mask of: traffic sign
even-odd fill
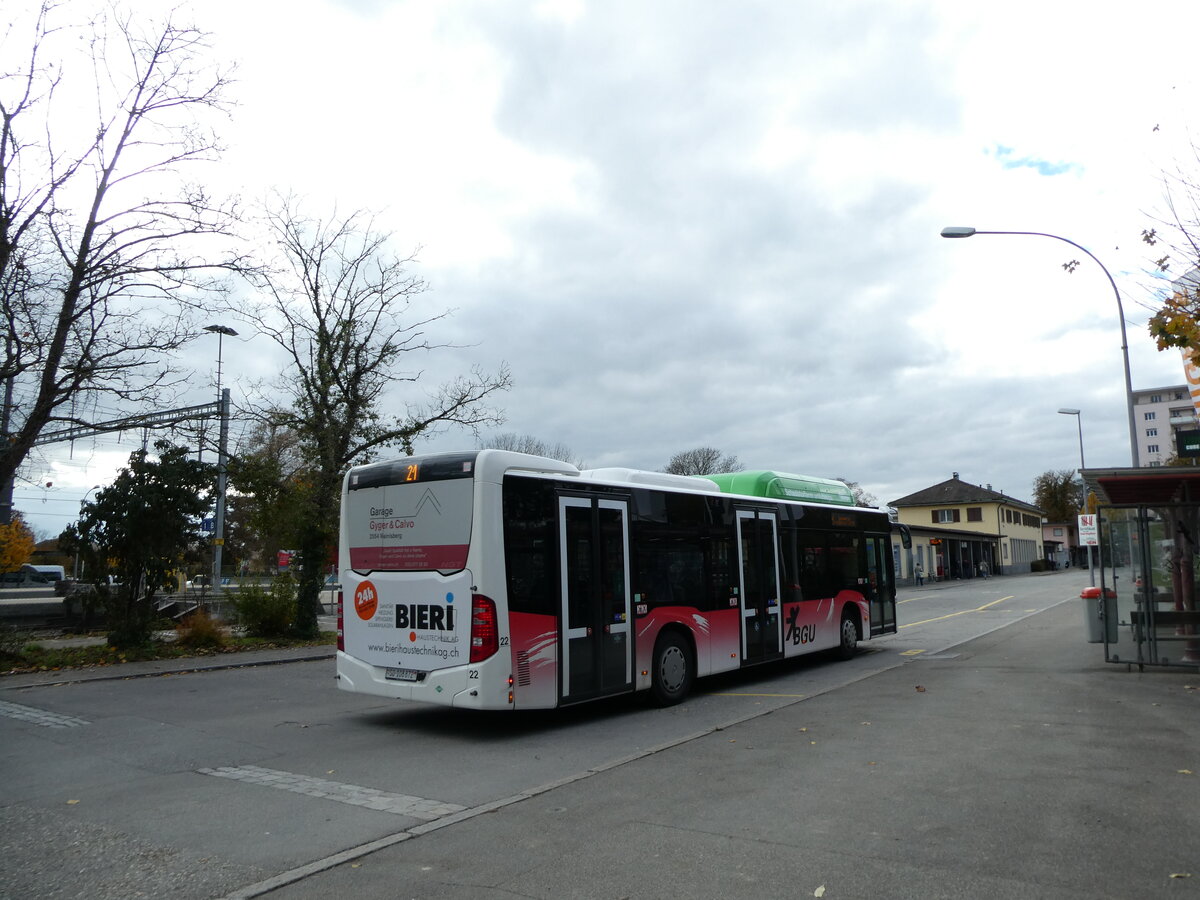
[[[1079,542],[1081,546],[1099,546],[1098,525],[1098,517],[1094,514],[1078,515]]]

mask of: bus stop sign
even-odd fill
[[[1078,515],[1079,541],[1081,546],[1099,546],[1097,518],[1095,514]]]

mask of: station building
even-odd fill
[[[911,536],[911,549],[896,553],[900,583],[912,583],[918,564],[929,580],[974,578],[987,574],[1018,574],[1030,572],[1035,562],[1044,558],[1041,510],[1029,503],[1010,497],[987,486],[975,485],[962,480],[956,471],[950,479],[888,503],[897,511],[898,523],[906,527]]]

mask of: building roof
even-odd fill
[[[904,497],[891,501],[889,505],[896,507],[917,507],[958,505],[972,503],[1000,503],[1022,508],[1041,515],[1042,511],[1037,507],[1024,501],[1020,501],[987,487],[971,484],[960,479],[957,472],[952,478]]]
[[[1200,467],[1144,467],[1135,469],[1096,469],[1084,470],[1081,474],[1089,489],[1096,493],[1101,504],[1115,506],[1130,505],[1153,506],[1179,503],[1190,504],[1200,503]]]

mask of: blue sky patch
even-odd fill
[[[1049,176],[1064,174],[1070,171],[1080,169],[1077,163],[1053,162],[1028,156],[1020,157],[1014,157],[1014,148],[1001,145],[996,145],[993,153],[1002,166],[1009,169],[1022,168],[1031,168],[1036,170],[1040,175]]]

